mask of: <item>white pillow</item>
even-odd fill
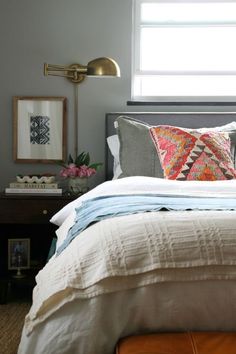
[[[209,130],[213,131],[230,132],[236,130],[236,122],[234,121],[232,122],[222,126],[203,128],[198,129],[202,132],[209,131]]]
[[[113,179],[117,179],[120,175],[122,172],[120,165],[119,153],[120,147],[120,142],[117,134],[110,136],[107,139],[108,146],[112,155],[114,160],[113,165]]]

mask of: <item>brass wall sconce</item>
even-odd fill
[[[76,63],[68,66],[48,64],[44,63],[44,75],[46,76],[50,75],[55,76],[65,77],[70,81],[75,84],[79,84],[83,82],[86,76],[97,77],[120,77],[120,69],[116,61],[110,58],[106,57],[102,57],[93,60],[89,62],[86,66]],[[78,104],[77,100],[78,96],[78,85],[75,85],[74,96],[75,107],[74,114],[74,125],[75,143],[75,157],[78,156]]]
[[[120,77],[120,70],[118,65],[113,59],[105,57],[101,57],[103,58],[98,58],[91,61],[85,66],[78,64],[74,64],[67,66],[48,64],[44,63],[44,74],[45,76],[49,75],[60,76],[68,78],[71,82],[76,83],[80,83],[84,80],[86,76],[105,76]]]

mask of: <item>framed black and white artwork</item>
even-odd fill
[[[13,148],[14,160],[17,162],[28,163],[51,163],[56,161],[61,162],[66,160],[66,126],[67,122],[66,109],[66,97],[15,97],[13,99]]]

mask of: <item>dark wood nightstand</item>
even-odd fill
[[[30,238],[30,261],[31,266],[30,273],[36,274],[39,269],[43,267],[46,261],[52,240],[55,235],[55,231],[57,227],[49,222],[50,218],[63,207],[70,202],[75,199],[75,197],[66,195],[60,196],[50,196],[14,195],[7,195],[4,193],[0,193],[0,292],[1,290],[1,283],[6,285],[7,281],[5,280],[12,276],[17,271],[8,271],[8,239],[26,238]],[[5,292],[3,288],[1,292]],[[23,279],[22,283],[26,281]]]

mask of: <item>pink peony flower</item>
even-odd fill
[[[64,166],[62,170],[59,173],[61,177],[69,178],[70,177],[74,178],[77,177],[83,178],[87,178],[95,174],[96,174],[97,169],[102,165],[101,163],[97,163],[90,165],[89,166],[90,159],[89,154],[84,152],[83,152],[76,158],[75,163],[71,156],[70,154],[69,158],[68,165]]]

